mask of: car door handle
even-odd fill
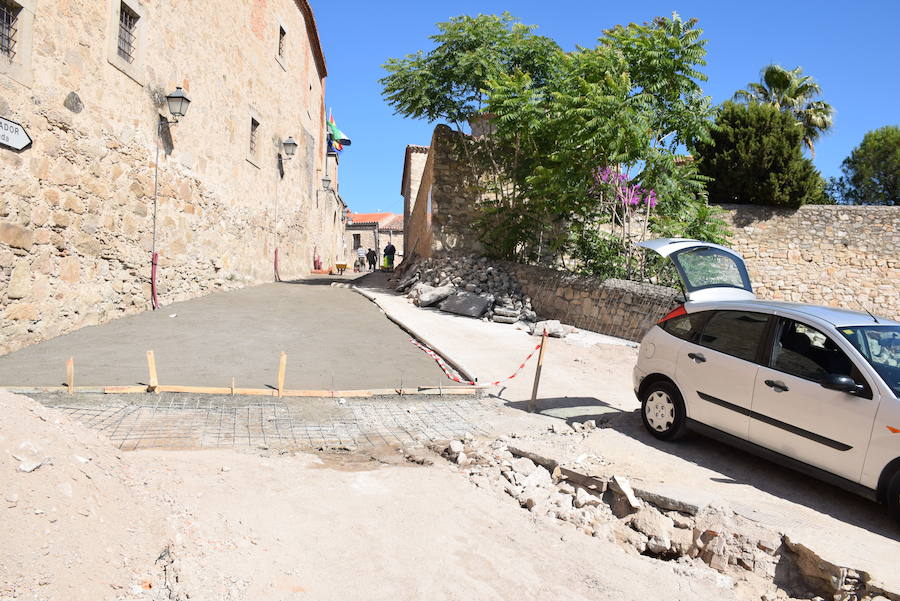
[[[789,387],[784,384],[784,383],[780,381],[770,380],[765,380],[765,384],[773,389],[777,392],[782,392],[789,391]]]
[[[688,355],[689,358],[695,361],[695,363],[702,363],[706,361],[706,359],[703,354],[691,352]]]

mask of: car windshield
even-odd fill
[[[900,397],[900,326],[886,325],[878,326],[844,327],[839,328],[840,333],[853,345],[881,376],[896,396]]]

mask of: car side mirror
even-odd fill
[[[837,374],[827,374],[821,382],[821,386],[827,389],[839,391],[851,394],[858,394],[864,391],[864,387],[858,384],[849,376]]]

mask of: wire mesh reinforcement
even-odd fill
[[[420,402],[376,400],[304,399],[304,403],[272,402],[252,403],[228,400],[168,397],[162,395],[134,403],[122,401],[101,403],[90,401],[43,401],[85,425],[106,434],[120,449],[249,447],[309,449],[331,451],[351,451],[387,445],[420,446],[430,441],[459,438],[468,433],[476,435],[485,433],[476,424],[485,408],[478,400],[462,399],[429,400]]]

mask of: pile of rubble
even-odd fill
[[[599,456],[580,456],[571,467],[515,447],[517,440],[507,436],[491,441],[479,441],[467,436],[461,440],[435,444],[431,449],[460,467],[478,487],[499,489],[537,517],[551,518],[570,523],[585,534],[608,539],[630,552],[680,564],[688,571],[712,569],[733,586],[738,582],[745,588],[756,591],[751,597],[769,601],[781,599],[833,599],[841,601],[886,601],[882,591],[867,589],[867,574],[826,563],[807,548],[721,507],[710,506],[700,507],[635,487],[622,475],[605,473],[610,468]],[[554,424],[553,433],[586,434],[597,426],[592,420],[573,426]]]
[[[435,306],[444,311],[501,323],[510,324],[540,335],[546,327],[550,335],[558,337],[565,336],[566,330],[558,321],[538,322],[538,317],[533,308],[531,298],[524,294],[518,281],[500,266],[483,257],[466,256],[428,258],[414,264],[404,273],[395,290],[406,294],[419,307]]]

